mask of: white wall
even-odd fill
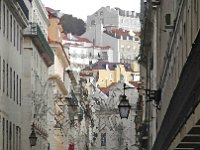
[[[121,119],[118,112],[119,96],[124,93],[123,92],[123,84],[124,83],[120,82],[111,87],[109,90],[109,97],[108,97],[102,93],[97,89],[93,96],[100,102],[100,106],[96,104],[94,98],[93,99],[93,108],[94,114],[96,117],[95,121],[95,125],[96,129],[94,127],[93,132],[99,133],[92,149],[104,150],[107,149],[111,150],[112,149],[116,150],[121,149],[125,149],[127,144],[128,149],[131,150],[135,150],[135,147],[131,146],[135,144],[135,122],[134,124],[135,116],[135,108],[138,97],[137,89],[128,83],[126,83],[127,85],[128,86],[133,88],[126,90],[126,94],[132,108],[130,112],[129,117],[128,119]],[[106,145],[104,146],[101,145],[101,135],[102,133],[106,133]],[[121,142],[123,143],[119,144],[119,140],[123,141]]]

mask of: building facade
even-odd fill
[[[94,119],[94,126],[90,131],[91,139],[91,149],[105,150],[106,149],[118,150],[121,149],[135,150],[139,149],[136,146],[136,138],[135,121],[136,107],[136,103],[138,99],[138,96],[137,87],[134,87],[138,84],[135,82],[133,86],[133,84],[126,82],[125,81],[126,87],[130,88],[125,90],[125,94],[127,97],[131,106],[130,114],[128,119],[121,119],[119,115],[119,113],[118,106],[120,101],[119,99],[120,95],[124,94],[123,91],[124,82],[119,81],[118,83],[114,83],[108,87],[104,88],[100,88],[93,86],[93,93],[91,93],[92,100],[91,102]]]
[[[163,150],[167,149],[171,150],[178,149],[200,149],[198,132],[199,130],[199,77],[198,65],[199,57],[198,47],[199,37],[199,26],[200,26],[198,18],[200,11],[199,12],[200,1],[188,1],[184,0],[172,1],[152,1],[154,0],[142,3],[143,8],[142,11],[142,29],[143,35],[141,39],[142,43],[141,54],[141,62],[143,65],[144,74],[143,75],[146,88],[156,89],[161,89],[162,93],[161,94],[160,101],[152,102],[160,107],[148,107],[149,115],[147,119],[154,118],[154,119],[149,120],[149,127],[150,131],[148,135],[149,139],[148,145],[148,149],[157,150]]]
[[[71,69],[77,72],[80,72],[82,69],[91,64],[93,64],[99,60],[103,60],[112,62],[113,60],[113,49],[110,48],[110,46],[99,46],[95,45],[90,41],[88,39],[77,36],[70,34],[68,34],[64,36],[63,42],[62,42],[66,52],[68,53],[71,65],[70,63],[70,65]]]
[[[140,33],[138,32],[127,30],[113,26],[103,26],[103,24],[94,24],[82,35],[80,36],[87,38],[91,41],[95,41],[93,42],[97,45],[103,46],[108,45],[113,49],[113,61],[111,62],[123,62],[125,61],[129,63],[135,63],[139,52],[140,40],[140,36],[139,38]],[[127,53],[128,51],[128,55],[123,55]]]
[[[14,1],[10,0],[0,0],[0,41],[1,45],[0,50],[0,150],[15,148],[13,149],[21,149],[22,145],[22,116],[23,100],[22,95],[23,91],[23,70],[22,66],[23,40],[23,29],[28,25],[29,15],[28,9],[30,8],[30,2],[27,0]]]
[[[98,61],[98,62],[82,70],[80,74],[83,75],[92,75],[94,78],[95,85],[96,85],[99,87],[107,87],[111,85],[112,83],[116,83],[120,81],[121,80],[123,80],[127,82],[132,81],[139,81],[139,79],[138,74],[134,74],[133,69],[132,71],[131,65],[127,64],[119,63],[111,63],[103,61]]]
[[[54,109],[54,111],[53,115],[49,114],[48,114],[47,118],[49,122],[48,126],[51,129],[49,134],[49,138],[50,148],[56,150],[62,150],[66,148],[65,138],[64,134],[64,130],[63,126],[65,122],[65,113],[64,115],[65,107],[65,98],[68,94],[69,92],[67,88],[68,86],[66,85],[64,80],[65,76],[65,70],[69,65],[69,59],[66,54],[63,47],[62,43],[63,35],[63,29],[61,24],[60,23],[60,17],[57,11],[50,8],[46,8],[48,13],[49,22],[48,33],[49,33],[48,38],[50,46],[53,50],[54,54],[54,63],[51,67],[50,65],[48,72],[49,76],[49,80],[51,81],[53,88],[53,100],[49,101],[49,105]]]
[[[53,97],[52,92],[52,86],[48,79],[48,69],[54,62],[54,54],[47,41],[48,39],[47,35],[48,27],[48,15],[46,10],[40,1],[33,0],[31,4],[31,8],[29,10],[29,16],[30,18],[28,27],[23,31],[24,39],[24,43],[22,55],[23,74],[23,85],[22,90],[23,88],[22,100],[23,104],[22,115],[22,124],[23,128],[22,133],[22,141],[24,142],[21,147],[21,149],[31,149],[30,144],[29,137],[33,129],[35,130],[37,138],[37,142],[35,148],[39,150],[47,149],[49,145],[48,139],[49,131],[48,126],[47,115],[50,111],[53,112],[53,108],[48,105],[48,101],[52,101]]]
[[[139,13],[137,13],[133,11],[129,11],[123,10],[119,8],[110,8],[108,5],[107,7],[103,7],[98,10],[93,14],[89,16],[87,16],[86,30],[89,30],[92,26],[96,24],[96,25],[101,24],[105,27],[110,26],[112,26],[126,30],[138,32],[140,31],[140,26]]]

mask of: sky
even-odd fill
[[[45,7],[49,7],[56,10],[60,10],[62,13],[69,14],[73,15],[73,16],[84,20],[85,22],[86,20],[88,15],[92,15],[94,13],[99,9],[102,7],[110,6],[111,8],[118,7],[122,9],[123,10],[131,11],[140,12],[140,0],[41,0]]]

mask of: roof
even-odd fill
[[[63,38],[63,40],[66,40],[64,46],[68,46],[79,47],[81,46],[85,48],[95,48],[101,50],[107,50],[111,48],[111,47],[107,45],[108,46],[93,46],[92,42],[89,40],[89,39],[74,35],[70,34],[65,34]],[[84,43],[82,42],[88,43],[92,44],[88,46],[82,46],[84,45],[80,43]],[[70,42],[73,41],[72,43]],[[76,42],[78,43],[75,43]]]
[[[80,72],[80,74],[79,75],[83,77],[93,77],[93,73],[91,72]]]
[[[116,70],[114,69],[118,66],[116,65],[124,65],[124,66],[127,72],[128,71],[132,71],[131,66],[130,64],[124,63],[113,63],[106,61],[100,61],[96,62],[96,63],[92,65],[92,69],[91,66],[86,67],[84,70],[106,70],[108,68],[110,70]]]
[[[134,35],[139,37],[141,34],[142,33],[138,32],[133,31],[133,33],[136,34]]]
[[[99,88],[104,94],[108,95],[111,88],[112,87],[116,85],[116,84],[120,84],[118,83],[113,83],[115,82],[111,83],[108,87],[99,87]],[[129,81],[130,84],[137,88],[138,88],[138,83],[134,81]]]
[[[86,38],[82,38],[82,37],[70,34],[64,34],[66,35],[62,38],[65,40],[72,41],[82,42],[91,43],[91,41]]]
[[[115,36],[125,36],[125,37],[129,36],[129,31],[121,29],[122,28],[118,29],[114,28],[116,29],[112,29],[112,33],[115,34],[117,35]]]
[[[75,36],[78,42],[82,42],[91,43],[91,41],[89,39],[80,37],[81,36]]]
[[[125,30],[121,28],[117,29],[119,28],[112,28],[111,30],[107,29],[108,30],[104,30],[104,34],[105,33],[111,36],[119,39],[123,37],[123,39],[127,39],[127,36],[130,40],[134,40],[133,39],[135,36],[138,37],[140,36],[140,32],[131,31],[133,32],[131,32],[127,30]]]
[[[111,87],[117,83],[112,83],[107,87],[99,87],[99,88],[104,94],[108,95]]]
[[[60,10],[55,10],[49,7],[45,7],[49,15],[60,19],[62,15],[62,13],[60,13]]]

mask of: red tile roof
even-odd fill
[[[57,14],[60,10],[55,10],[49,7],[45,7],[49,15],[50,18],[52,16],[57,18],[60,19]]]
[[[112,33],[115,34],[117,35],[115,36],[126,36],[124,37],[129,36],[129,31],[125,30],[124,30],[120,28],[121,29],[112,29]]]
[[[112,83],[107,87],[99,87],[99,88],[104,94],[108,95],[111,87],[117,83]]]
[[[73,41],[82,42],[91,43],[91,41],[86,38],[83,38],[79,36],[73,35],[71,35],[75,38],[70,39],[68,35],[66,33],[65,36],[63,38],[64,40]]]
[[[91,43],[91,41],[86,38],[83,38],[79,36],[74,36],[76,37],[78,42],[82,42]]]
[[[139,37],[141,34],[140,32],[133,32],[135,35]]]

